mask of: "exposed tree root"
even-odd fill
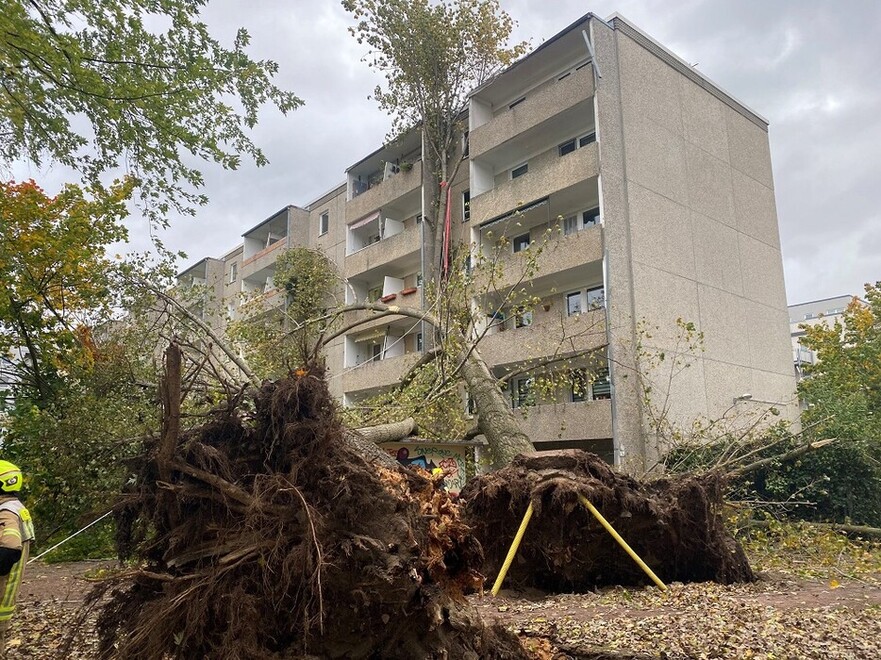
[[[143,659],[182,658],[249,659],[309,657],[345,658],[516,658],[529,657],[512,634],[486,628],[461,594],[483,584],[481,549],[446,494],[428,475],[368,462],[349,444],[319,369],[311,368],[303,375],[262,386],[251,417],[233,408],[203,426],[180,434],[169,457],[159,445],[135,467],[137,481],[117,508],[120,551],[143,561],[141,569],[117,584],[99,618],[102,657]]]
[[[718,512],[722,502],[723,484],[717,475],[688,476],[659,480],[645,484],[615,472],[596,455],[574,449],[552,453],[519,456],[509,467],[474,479],[462,490],[466,520],[485,549],[484,573],[494,577],[498,572],[530,500],[536,510],[505,583],[562,591],[584,591],[599,585],[624,584],[651,584],[647,576],[578,501],[578,494],[586,496],[663,581],[714,581],[729,583],[755,579],[744,552],[725,527]]]

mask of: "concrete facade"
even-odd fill
[[[522,270],[529,245],[546,236],[536,271],[524,285],[539,302],[526,323],[513,317],[492,319],[481,351],[500,376],[524,359],[535,360],[607,346],[608,373],[582,395],[564,391],[545,396],[524,414],[522,424],[539,447],[585,446],[638,470],[652,462],[655,448],[641,382],[668,386],[671,420],[686,425],[696,417],[716,418],[734,406],[767,401],[794,418],[797,409],[774,192],[766,121],[618,15],[605,22],[589,13],[472,93],[469,111],[469,153],[451,187],[453,239],[477,252],[508,246],[498,257],[508,274]],[[272,296],[271,264],[283,245],[306,245],[324,250],[347,279],[344,301],[382,300],[410,305],[421,299],[423,175],[418,133],[370,154],[347,170],[345,182],[303,208],[289,207],[243,234],[244,244],[220,260],[203,260],[181,276],[210,262],[223,264],[217,295],[221,308],[234,309],[236,296],[260,286]],[[327,347],[332,392],[348,405],[392,386],[421,351],[421,326],[412,320],[379,320],[354,329]],[[704,333],[703,350],[686,354],[682,341],[683,322]],[[673,356],[650,373],[647,355]],[[517,407],[517,382],[511,382],[512,400]]]

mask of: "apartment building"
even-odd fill
[[[468,154],[451,189],[453,239],[477,256],[495,251],[508,273],[517,274],[538,244],[543,247],[525,287],[539,304],[528,310],[500,310],[492,290],[475,297],[475,309],[487,311],[482,354],[500,377],[524,361],[601,349],[608,363],[584,372],[583,384],[535,399],[529,372],[509,383],[512,407],[523,410],[522,425],[539,448],[582,447],[639,470],[654,454],[642,382],[650,382],[670,419],[685,424],[700,416],[713,418],[758,401],[772,403],[794,418],[797,408],[766,120],[618,15],[604,21],[589,13],[470,94]],[[270,306],[286,302],[272,282],[272,264],[283,246],[304,245],[325,250],[348,281],[340,296],[347,301],[379,300],[417,307],[422,299],[424,191],[420,135],[416,134],[364,157],[346,171],[345,181],[305,207],[287,207],[243,234],[243,244],[219,260],[205,259],[180,275],[210,282],[227,312],[234,315],[239,294],[263,290]],[[379,319],[358,327],[328,348],[332,391],[350,406],[393,386],[422,352],[422,327],[412,319]],[[703,333],[703,348],[688,353],[683,342],[683,326]],[[655,356],[655,366],[647,370],[647,356]]]
[[[800,340],[807,333],[803,326],[812,326],[822,324],[832,327],[837,323],[843,324],[843,313],[854,299],[864,303],[857,296],[844,295],[796,304],[788,307],[790,326],[792,356],[796,377],[799,381],[804,375],[805,366],[814,364],[817,360],[816,352],[802,345]]]

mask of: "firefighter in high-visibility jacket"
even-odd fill
[[[22,473],[18,467],[7,461],[0,460],[0,594],[3,598],[0,602],[0,657],[4,656],[6,638],[15,608],[24,568],[28,558],[30,544],[34,539],[34,529],[30,514],[16,495],[22,488]]]

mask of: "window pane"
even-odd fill
[[[529,233],[527,233],[516,237],[512,240],[513,252],[516,253],[523,250],[528,248],[530,241],[530,237]]]
[[[587,290],[587,303],[588,309],[598,309],[603,307],[605,302],[604,291],[603,287],[592,288]]]
[[[580,314],[582,310],[581,297],[581,292],[575,292],[566,295],[567,313],[570,316]]]
[[[511,172],[511,178],[513,179],[523,175],[528,172],[528,162],[521,165],[512,169]]]
[[[577,232],[579,230],[578,223],[578,216],[571,216],[564,219],[563,226],[563,233],[567,236]]]
[[[470,190],[467,190],[462,193],[463,197],[463,221],[466,221],[470,219]]]
[[[572,139],[564,143],[559,146],[559,155],[563,156],[576,150],[576,140]]]
[[[599,207],[591,210],[583,212],[582,216],[583,222],[583,226],[586,227],[594,226],[599,224],[600,218],[600,212]]]
[[[584,147],[596,141],[596,133],[594,132],[587,135],[583,136],[579,139],[579,147]]]
[[[611,389],[608,369],[604,369],[597,373],[596,378],[591,386],[592,394],[592,398],[595,400],[611,399]]]

